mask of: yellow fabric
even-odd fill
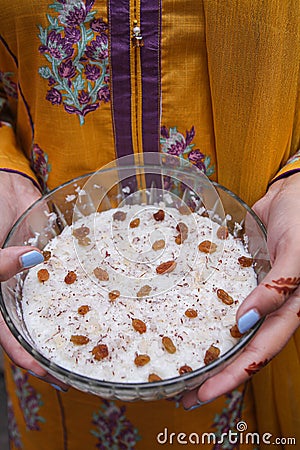
[[[16,137],[14,131],[12,127],[8,125],[2,125],[0,128],[0,137],[1,159],[1,169],[7,169],[14,170],[27,175],[35,181],[36,181],[36,177],[30,167],[28,160],[22,152],[16,141]]]
[[[212,169],[211,177],[234,191],[251,205],[264,194],[272,178],[292,169],[300,169],[299,160],[285,167],[286,162],[300,147],[299,96],[299,59],[300,49],[299,34],[299,0],[242,1],[180,0],[162,0],[161,73],[161,124],[169,130],[175,127],[182,136],[194,127],[193,147],[209,157],[208,167]],[[9,97],[10,106],[16,121],[16,140],[10,128],[0,127],[0,168],[11,168],[33,177],[30,167],[33,146],[37,145],[47,155],[50,168],[47,184],[50,189],[76,176],[95,170],[115,158],[114,133],[111,104],[103,102],[99,108],[86,116],[84,125],[80,125],[76,115],[68,114],[61,105],[53,105],[45,99],[49,83],[39,75],[39,68],[48,64],[39,50],[38,26],[48,27],[47,14],[54,15],[49,5],[52,0],[23,0],[19,3],[5,0],[1,2],[0,21],[4,40],[9,46],[1,44],[0,51],[1,71],[12,73],[11,79],[20,84],[19,100]],[[58,394],[53,388],[7,364],[6,377],[17,429],[25,450],[77,450],[97,448],[97,439],[90,430],[97,430],[92,418],[101,407],[101,399],[70,389],[68,394]],[[275,436],[295,436],[300,443],[299,408],[299,368],[300,336],[298,331],[281,354],[256,376],[247,394],[242,417],[248,424],[248,429],[271,433]],[[173,401],[125,404],[125,415],[143,438],[136,444],[136,449],[149,450],[163,447],[156,442],[156,435],[166,427],[172,432],[204,432],[217,431],[213,422],[221,423],[226,417],[232,427],[233,411],[223,398],[193,412],[186,412]],[[39,430],[29,430],[24,418],[25,407],[16,388],[16,380],[29,385],[40,397],[41,405],[38,411],[44,421],[38,421]],[[107,5],[104,0],[95,2],[94,11],[107,22]],[[180,444],[173,443],[171,448],[181,448]],[[241,448],[246,449],[254,446],[242,444]],[[17,66],[12,54],[19,60]],[[32,129],[31,121],[34,125],[34,142]]]
[[[39,410],[39,414],[45,421],[36,421],[41,430],[28,431],[24,425],[24,413],[19,412],[17,417],[19,428],[22,432],[22,442],[26,450],[65,450],[66,447],[71,450],[96,449],[97,439],[91,432],[105,430],[105,426],[110,426],[109,434],[113,436],[117,427],[104,421],[100,422],[99,427],[92,420],[102,407],[102,400],[94,396],[71,389],[66,393],[57,392],[51,386],[41,382],[27,373],[29,385],[40,393],[42,404]],[[183,446],[176,441],[178,433],[184,433],[188,436],[193,433],[197,433],[200,437],[205,432],[213,432],[212,424],[216,411],[220,413],[225,406],[224,397],[199,409],[188,412],[184,411],[182,407],[177,405],[175,400],[169,400],[149,402],[122,403],[117,401],[113,404],[118,408],[123,405],[126,409],[125,413],[126,417],[136,428],[142,439],[133,448],[140,450],[150,450],[158,448],[172,448],[179,449]],[[6,364],[6,376],[9,395],[15,412],[20,409],[20,399],[17,394],[15,384],[12,380],[12,375],[10,365]],[[256,428],[255,418],[251,413],[253,405],[250,386],[245,396],[246,405],[243,414],[243,420],[247,420],[248,430],[254,432]],[[159,444],[157,440],[158,433],[163,433],[167,428],[167,440],[166,445]],[[254,448],[250,445],[244,445],[243,449],[250,450]],[[225,414],[221,418],[226,424],[227,418]],[[202,448],[210,448],[213,446],[204,444]],[[26,410],[26,402],[23,401],[22,407]],[[176,438],[172,437],[170,433],[176,433]],[[12,444],[12,450],[16,450],[16,446]],[[186,445],[187,448],[193,445]],[[37,399],[33,397],[33,402]]]
[[[295,161],[285,165],[276,175],[271,181],[273,182],[280,178],[281,178],[290,173],[294,173],[294,172],[298,171],[299,167],[299,159],[295,160]]]

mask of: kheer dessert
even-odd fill
[[[178,376],[208,364],[218,358],[234,345],[240,337],[235,318],[236,312],[241,303],[257,284],[253,263],[241,240],[229,233],[226,226],[221,226],[198,212],[187,214],[164,205],[127,205],[118,209],[112,209],[85,217],[68,226],[57,236],[48,243],[44,250],[45,263],[30,270],[23,284],[22,306],[25,323],[36,347],[43,355],[66,369],[95,379],[118,382],[151,382]]]

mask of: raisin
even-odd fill
[[[99,361],[107,357],[109,353],[108,350],[108,348],[106,344],[99,344],[92,349],[92,354],[95,360]]]

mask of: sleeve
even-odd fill
[[[10,103],[17,102],[17,84],[12,79],[15,73],[11,72],[5,72],[0,67],[0,171],[4,171],[19,174],[29,179],[34,183],[36,187],[40,189],[37,179],[30,166],[30,162],[21,149],[17,141],[17,138],[14,129],[14,121],[12,111],[10,107]]]
[[[294,155],[290,157],[286,163],[282,168],[270,182],[269,185],[273,184],[277,180],[285,178],[295,173],[300,172],[300,148]]]

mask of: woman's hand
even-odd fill
[[[0,209],[1,213],[0,230],[0,244],[2,245],[10,229],[22,213],[34,202],[42,195],[30,180],[21,175],[3,172],[0,171]],[[66,386],[47,373],[47,371],[40,366],[31,355],[26,352],[13,336],[9,330],[0,313],[0,343],[5,352],[7,353],[14,363],[32,372],[37,376],[48,382],[53,383],[63,388]],[[36,265],[44,260],[43,256],[38,249],[31,247],[22,246],[18,247],[9,247],[4,249],[0,248],[0,282],[6,280],[26,268]]]
[[[189,408],[194,405],[211,400],[235,388],[247,380],[269,362],[282,349],[299,326],[300,322],[300,232],[300,173],[296,173],[288,178],[275,182],[264,197],[252,207],[266,226],[268,234],[268,246],[272,268],[266,277],[241,305],[237,313],[237,322],[241,332],[246,332],[262,317],[267,317],[256,336],[249,344],[235,361],[218,374],[206,381],[199,389],[185,394],[182,401],[185,408]]]

